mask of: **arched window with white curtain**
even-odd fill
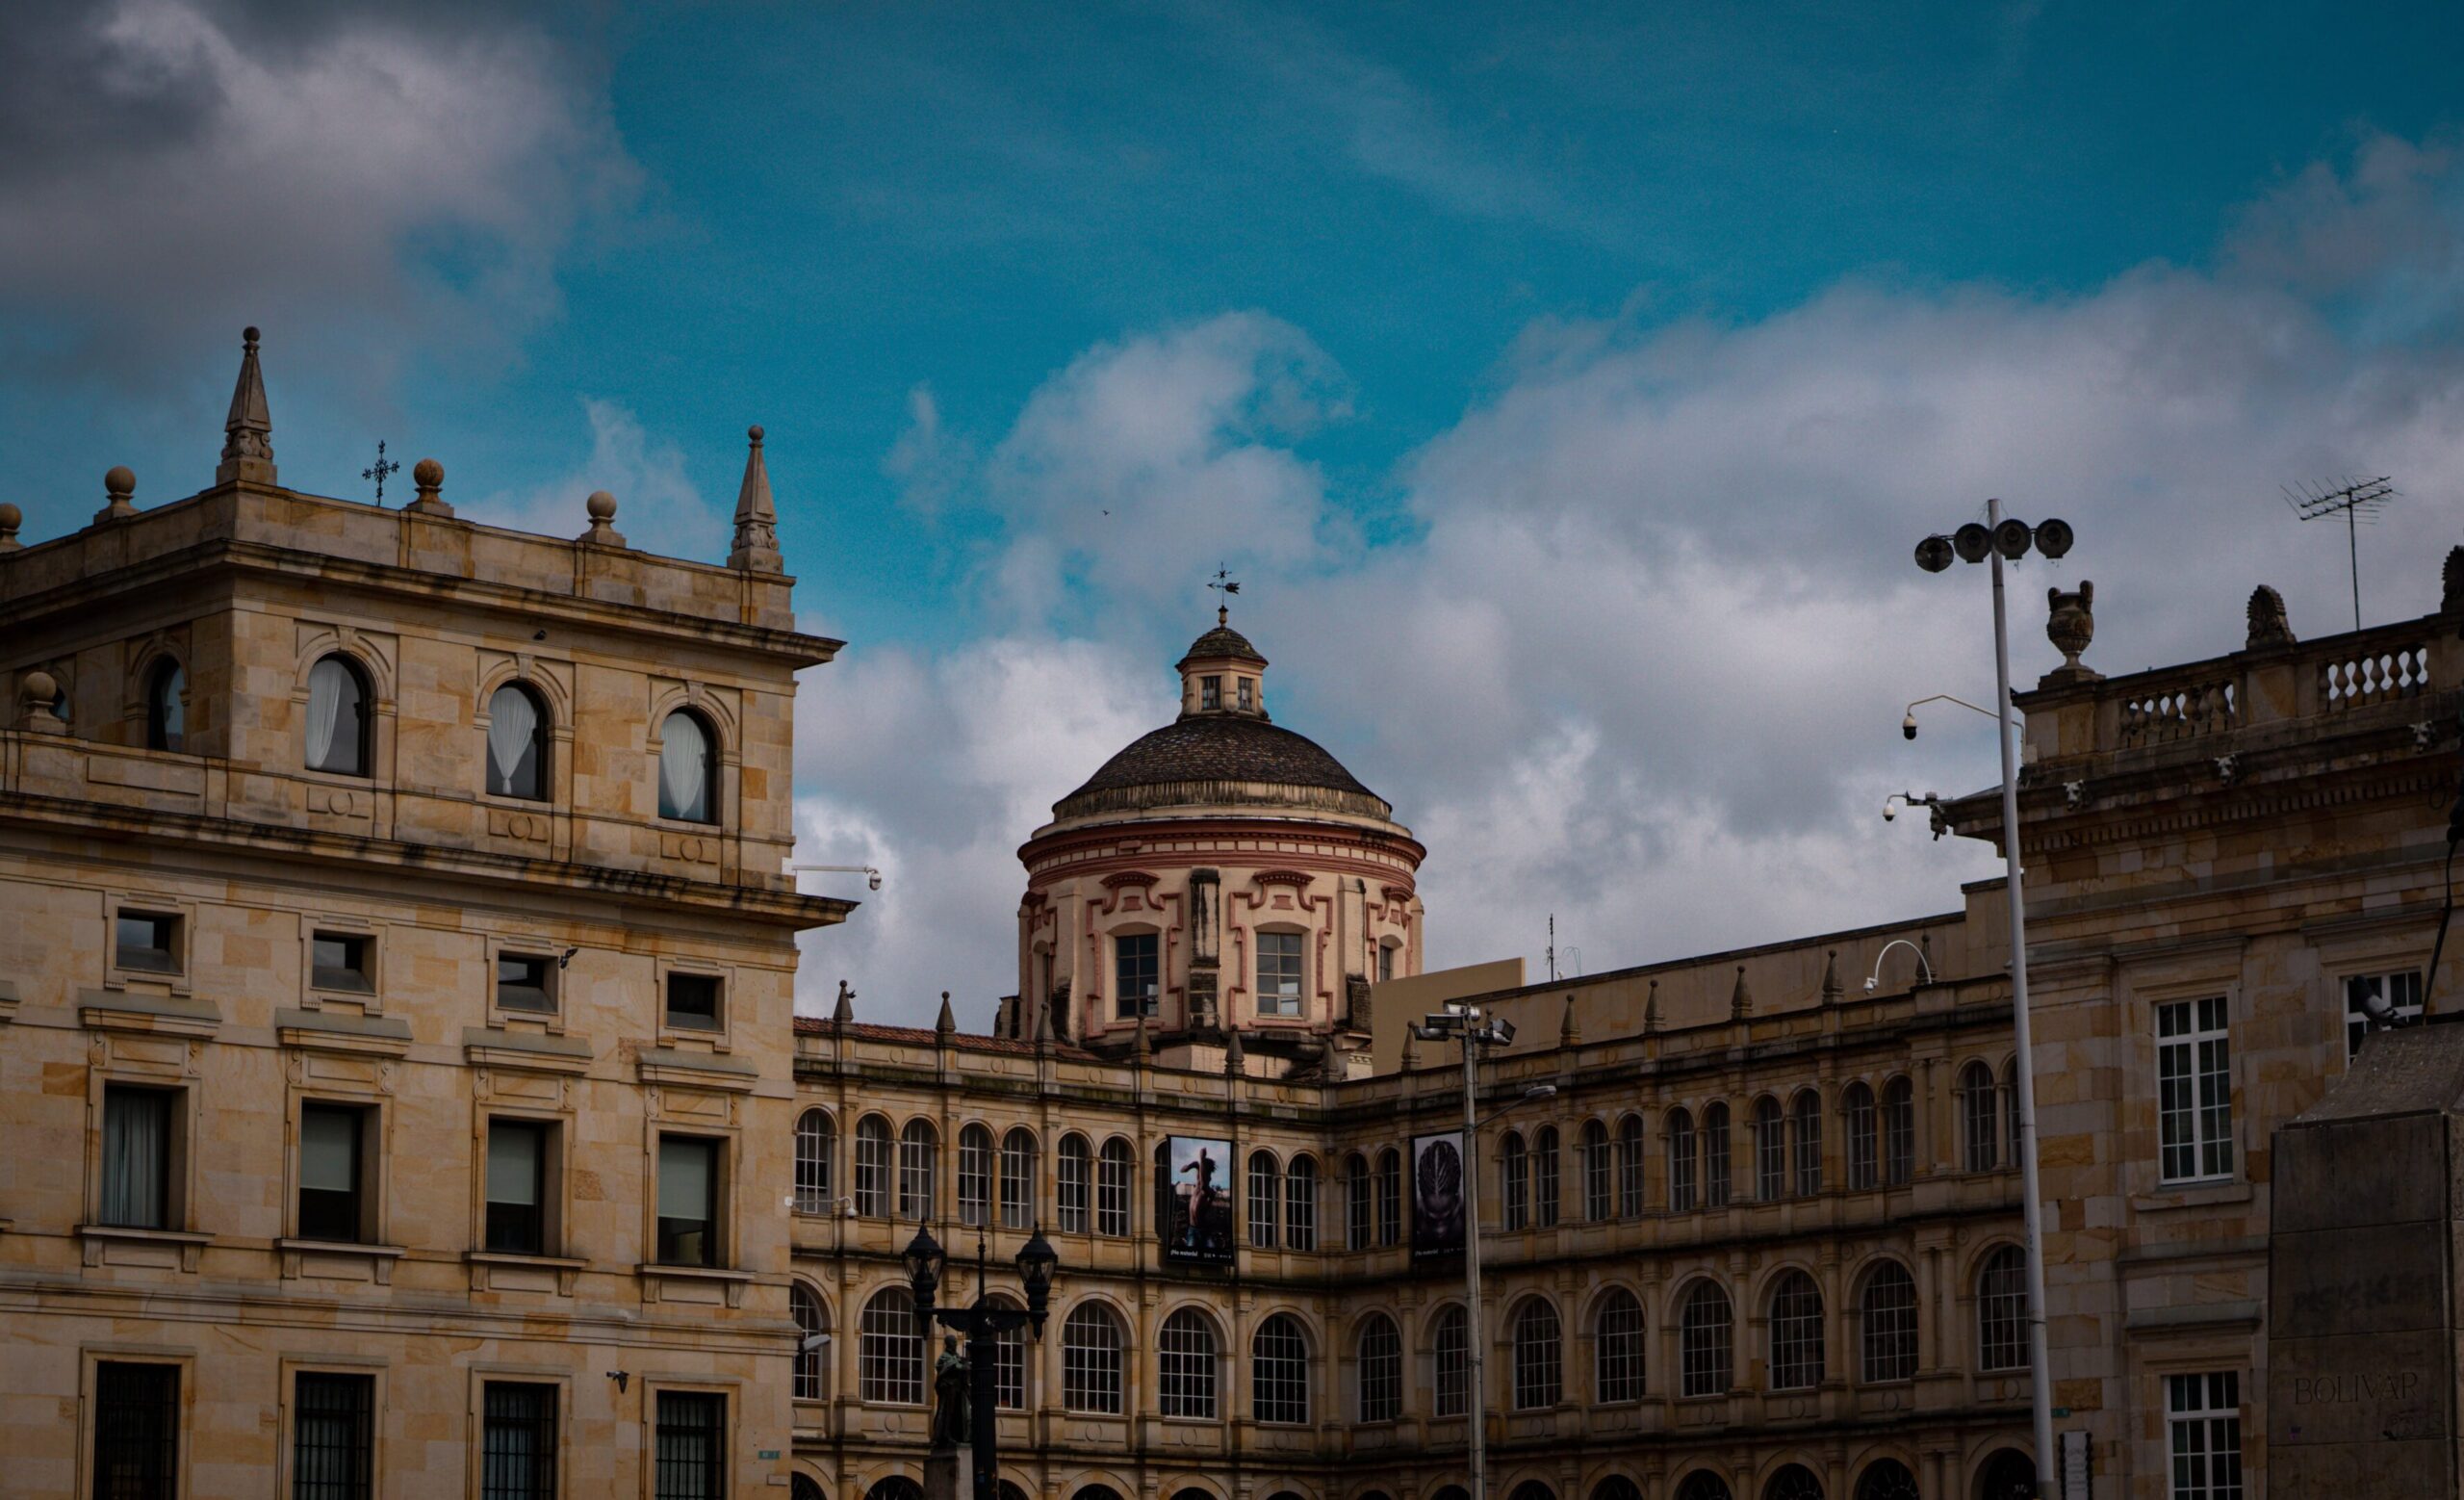
[[[178,660],[166,657],[153,667],[147,677],[145,699],[148,749],[179,752],[184,749],[185,697],[185,673]]]
[[[309,690],[302,759],[307,769],[356,776],[369,775],[371,695],[365,671],[349,658],[338,653],[321,658],[311,669],[308,681]]]
[[[495,795],[540,801],[548,795],[548,720],[541,697],[527,685],[506,682],[491,694],[485,750],[488,792]]]
[[[659,816],[672,819],[704,823],[717,823],[717,741],[706,721],[691,710],[676,710],[667,715],[661,727],[658,770]]]

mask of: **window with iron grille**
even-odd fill
[[[871,1218],[888,1217],[892,1146],[888,1124],[879,1116],[868,1116],[860,1122],[857,1132],[854,1205],[859,1215]]]
[[[2241,1414],[2236,1372],[2166,1376],[2168,1453],[2170,1475],[2169,1500],[2243,1500]]]
[[[295,1376],[295,1392],[293,1475],[293,1500],[368,1500],[372,1493],[373,1433],[373,1379],[372,1375],[303,1371]]]
[[[174,1133],[178,1100],[175,1091],[113,1084],[105,1085],[99,1218],[107,1226],[161,1229],[172,1228]]]
[[[1519,1230],[1527,1227],[1529,1215],[1529,1187],[1527,1148],[1519,1132],[1507,1131],[1501,1141],[1500,1169],[1502,1185],[1502,1226],[1507,1230]]]
[[[989,1131],[980,1125],[969,1125],[961,1130],[958,1158],[958,1182],[959,1215],[962,1224],[972,1227],[988,1225],[990,1210],[993,1146]]]
[[[1101,1303],[1083,1302],[1065,1318],[1063,1342],[1065,1409],[1074,1412],[1119,1415],[1123,1405],[1122,1371],[1123,1335],[1118,1318]]]
[[[1917,1296],[1914,1281],[1907,1269],[1895,1261],[1884,1261],[1865,1278],[1860,1306],[1861,1360],[1862,1381],[1871,1384],[1906,1381],[1915,1377],[1917,1362]]]
[[[1302,1155],[1294,1158],[1288,1169],[1285,1184],[1285,1225],[1287,1249],[1298,1252],[1315,1251],[1318,1194],[1318,1168],[1313,1157]]]
[[[1825,1500],[1821,1483],[1811,1471],[1802,1464],[1790,1463],[1774,1473],[1763,1488],[1763,1500]]]
[[[481,1500],[556,1500],[558,1386],[534,1383],[486,1382],[482,1393],[483,1413]]]
[[[1402,1183],[1399,1152],[1390,1148],[1379,1158],[1376,1177],[1377,1244],[1390,1248],[1400,1243],[1402,1221]]]
[[[1912,1082],[1903,1076],[1892,1080],[1885,1088],[1882,1106],[1885,1177],[1889,1186],[1904,1186],[1912,1180],[1914,1153],[1914,1114]]]
[[[2387,1003],[2391,1020],[2400,1022],[2418,1022],[2423,1014],[2423,976],[2417,970],[2348,976],[2344,982],[2346,1001],[2346,1027],[2348,1058],[2356,1054],[2372,1024],[2369,1007],[2374,1000]]]
[[[1060,1227],[1065,1232],[1086,1233],[1090,1223],[1090,1202],[1091,1153],[1089,1144],[1082,1135],[1070,1134],[1063,1139],[1058,1150],[1056,1178],[1057,1208]]]
[[[1263,932],[1257,934],[1257,1009],[1259,1015],[1296,1017],[1302,1013],[1303,981],[1302,934],[1296,932]]]
[[[1823,1189],[1822,1142],[1822,1104],[1818,1093],[1809,1090],[1799,1094],[1793,1103],[1790,1134],[1794,1159],[1794,1190],[1797,1195],[1807,1197],[1819,1196]]]
[[[1982,1062],[1970,1062],[1961,1072],[1959,1084],[1963,1125],[1963,1165],[1967,1172],[1988,1172],[1997,1168],[1999,1127],[1996,1090],[1990,1070]]]
[[[2024,1256],[2018,1247],[2005,1246],[1994,1251],[1982,1264],[1977,1282],[1979,1332],[1979,1368],[1988,1371],[2018,1369],[2028,1365],[2028,1313]]]
[[[1772,1290],[1768,1321],[1770,1384],[1773,1390],[1807,1389],[1820,1384],[1825,1364],[1822,1295],[1810,1276],[1800,1271],[1788,1271],[1782,1276]]]
[[[2226,1003],[2221,996],[2192,1001],[2169,1002],[2156,1006],[2162,1180],[2171,1183],[2229,1177],[2234,1171]]]
[[[1732,1493],[1725,1480],[1708,1470],[1696,1470],[1682,1482],[1676,1492],[1676,1500],[1732,1500]]]
[[[820,1401],[826,1398],[824,1354],[821,1347],[808,1347],[809,1340],[824,1331],[824,1316],[819,1297],[803,1283],[792,1283],[790,1289],[790,1312],[799,1333],[799,1345],[792,1363],[791,1397],[800,1401]]]
[[[1614,1217],[1613,1163],[1606,1127],[1599,1120],[1584,1123],[1579,1141],[1580,1169],[1583,1184],[1584,1217],[1591,1222],[1604,1222]]]
[[[1665,1135],[1667,1165],[1668,1206],[1672,1212],[1686,1212],[1695,1209],[1697,1173],[1695,1130],[1689,1114],[1681,1108],[1668,1117]]]
[[[722,1500],[726,1493],[725,1395],[716,1392],[660,1391],[657,1396],[654,1478],[654,1500]]]
[[[1638,1116],[1628,1116],[1619,1126],[1619,1191],[1621,1215],[1629,1219],[1639,1218],[1645,1210],[1646,1198],[1645,1162],[1645,1135],[1643,1123]]]
[[[1435,1321],[1432,1339],[1434,1388],[1434,1415],[1441,1418],[1463,1417],[1469,1407],[1468,1314],[1462,1306],[1450,1306],[1441,1310]]]
[[[548,1251],[547,1174],[552,1126],[544,1122],[492,1118],[488,1126],[485,1172],[485,1245],[490,1252],[540,1255]]]
[[[174,1500],[177,1494],[180,1371],[176,1365],[103,1360],[96,1367],[93,1465],[95,1500]]]
[[[1552,1228],[1558,1224],[1560,1216],[1560,1164],[1559,1134],[1555,1126],[1545,1126],[1537,1134],[1535,1148],[1531,1155],[1533,1216],[1538,1228]]]
[[[1539,1297],[1527,1300],[1514,1317],[1511,1335],[1514,1378],[1514,1405],[1517,1409],[1545,1409],[1556,1406],[1562,1397],[1562,1344],[1560,1319],[1553,1305]]]
[[[1885,1458],[1868,1464],[1860,1476],[1853,1500],[1921,1500],[1921,1493],[1912,1471],[1896,1460]]]
[[[937,1134],[929,1123],[919,1118],[909,1123],[901,1132],[898,1150],[898,1183],[899,1218],[920,1222],[928,1221],[936,1215],[937,1197],[936,1173],[937,1147]]]
[[[1354,1152],[1346,1161],[1345,1194],[1347,1206],[1346,1221],[1346,1249],[1357,1251],[1368,1248],[1371,1242],[1372,1225],[1371,1198],[1372,1189],[1366,1158]]]
[[[1002,1228],[1023,1229],[1034,1227],[1038,1148],[1035,1134],[1024,1127],[1012,1128],[1002,1139],[998,1194]]]
[[[817,1215],[831,1212],[833,1196],[832,1165],[834,1152],[834,1133],[830,1115],[820,1108],[806,1110],[798,1120],[795,1135],[794,1159],[794,1209],[798,1214]]]
[[[1023,1410],[1026,1406],[1026,1336],[1024,1328],[1013,1327],[997,1332],[993,1338],[994,1373],[994,1403],[997,1409]],[[988,1306],[1015,1309],[1017,1305],[1002,1298],[988,1298]]]
[[[1103,1145],[1098,1164],[1096,1228],[1098,1233],[1118,1238],[1130,1234],[1130,1210],[1133,1163],[1130,1147],[1124,1139],[1116,1136]]]
[[[1116,1019],[1154,1018],[1159,1015],[1160,974],[1160,935],[1150,932],[1122,934],[1116,937]]]
[[[1726,1207],[1732,1201],[1733,1177],[1730,1107],[1723,1101],[1716,1101],[1707,1107],[1704,1114],[1704,1201],[1707,1207]]]
[[[1274,1156],[1261,1150],[1251,1154],[1248,1171],[1248,1240],[1254,1248],[1272,1249],[1277,1243],[1280,1191],[1279,1176]]]
[[[1755,1146],[1757,1198],[1767,1203],[1785,1197],[1787,1162],[1784,1121],[1781,1107],[1775,1099],[1765,1097],[1756,1102],[1753,1120]]]
[[[919,1405],[925,1400],[924,1343],[911,1296],[905,1288],[887,1287],[876,1293],[860,1313],[859,1357],[860,1397],[868,1404]]]
[[[1309,1421],[1309,1353],[1306,1337],[1298,1322],[1288,1313],[1275,1313],[1262,1323],[1252,1340],[1252,1387],[1254,1420],[1264,1424],[1304,1425]]]
[[[1624,1404],[1641,1400],[1645,1393],[1645,1323],[1642,1304],[1633,1294],[1622,1288],[1612,1288],[1602,1300],[1597,1310],[1594,1347],[1596,1400],[1603,1404]]]
[[[1359,1420],[1365,1423],[1393,1421],[1401,1417],[1401,1342],[1394,1321],[1382,1314],[1373,1314],[1364,1322],[1358,1340],[1358,1393]]]
[[[1844,1125],[1849,1188],[1854,1191],[1871,1190],[1880,1184],[1878,1118],[1872,1089],[1861,1081],[1851,1084],[1843,1095],[1842,1110]]]
[[[1162,1416],[1213,1421],[1218,1418],[1218,1345],[1214,1326],[1196,1308],[1183,1307],[1167,1318],[1160,1331],[1158,1353],[1159,1406]]]
[[[1729,1297],[1721,1286],[1708,1280],[1697,1282],[1684,1301],[1681,1317],[1681,1393],[1688,1398],[1726,1395],[1732,1384],[1732,1311]]]
[[[1612,1474],[1604,1478],[1592,1488],[1590,1500],[1643,1500],[1642,1490],[1634,1481],[1624,1476]]]

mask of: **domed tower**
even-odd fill
[[[1033,1038],[1040,1001],[1051,1035],[1104,1052],[1136,1047],[1142,1021],[1160,1063],[1213,1070],[1237,1031],[1250,1073],[1343,1075],[1368,1068],[1370,983],[1419,972],[1423,952],[1416,871],[1425,852],[1381,800],[1315,741],[1270,722],[1265,696],[1266,659],[1219,614],[1177,664],[1181,686],[1179,716],[1122,749],[1065,799],[1020,850],[1029,885],[1019,912],[1020,1003],[1004,1014],[1004,1030]]]

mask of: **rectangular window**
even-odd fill
[[[483,1436],[481,1500],[556,1500],[557,1386],[544,1384],[487,1382],[483,1387]]]
[[[1259,1015],[1298,1017],[1301,1013],[1303,934],[1290,932],[1266,932],[1257,934],[1257,1006]]]
[[[962,1131],[960,1138],[957,1185],[961,1224],[972,1227],[984,1226],[988,1222],[992,1185],[992,1146],[988,1133],[971,1127]]]
[[[179,1420],[179,1369],[175,1365],[103,1361],[96,1366],[96,1405],[93,1433],[93,1495],[99,1500],[175,1500],[177,1493]]]
[[[171,1201],[174,1106],[173,1091],[106,1084],[98,1222],[110,1226],[156,1229],[174,1228]]]
[[[1397,944],[1387,944],[1379,946],[1377,950],[1376,976],[1378,982],[1391,981],[1394,977]]]
[[[2170,1500],[2243,1500],[2241,1417],[2236,1372],[2166,1376]]]
[[[663,1135],[659,1139],[656,1212],[658,1264],[710,1267],[718,1265],[717,1223],[719,1142],[704,1138]]]
[[[2373,1022],[2372,1008],[2374,1003],[2380,1005],[2379,1021],[2400,1023],[2418,1022],[2423,1014],[2423,976],[2417,970],[2349,976],[2345,981],[2348,1057],[2356,1054]]]
[[[1558,1224],[1560,1215],[1560,1164],[1557,1133],[1553,1127],[1540,1132],[1537,1144],[1531,1154],[1533,1217],[1539,1228],[1551,1228]]]
[[[662,1391],[658,1393],[654,1487],[654,1500],[722,1500],[725,1493],[725,1397],[719,1393]]]
[[[317,931],[311,940],[312,986],[320,990],[372,992],[372,963],[374,940],[365,935]]]
[[[152,972],[176,973],[181,970],[178,944],[180,918],[173,916],[122,910],[116,917],[116,964],[119,969]]]
[[[310,1102],[301,1105],[297,1234],[304,1239],[343,1243],[360,1242],[372,1237],[364,1187],[366,1121],[368,1111],[363,1107]]]
[[[1064,1141],[1060,1151],[1056,1177],[1057,1209],[1061,1228],[1065,1232],[1084,1233],[1089,1228],[1090,1175],[1090,1156],[1083,1140],[1072,1137]]]
[[[1272,1250],[1277,1243],[1279,1212],[1279,1179],[1271,1158],[1261,1152],[1252,1156],[1247,1178],[1248,1198],[1247,1211],[1249,1243],[1255,1248]]]
[[[2229,1048],[2224,996],[2163,1003],[2156,1007],[2162,1179],[2169,1184],[2231,1177],[2235,1168],[2231,1129]]]
[[[1304,1157],[1296,1159],[1286,1177],[1285,1216],[1286,1249],[1297,1252],[1315,1252],[1316,1242],[1317,1177],[1314,1163]]]
[[[722,1017],[721,981],[717,975],[671,972],[666,976],[664,1001],[666,1024],[672,1027],[710,1030],[720,1029]]]
[[[1372,1185],[1365,1163],[1355,1156],[1348,1171],[1347,1180],[1347,1250],[1357,1251],[1369,1249],[1372,1237]]]
[[[1160,984],[1160,935],[1153,933],[1122,934],[1115,938],[1116,993],[1116,1019],[1155,1018],[1158,1014]]]
[[[1102,1235],[1117,1237],[1129,1235],[1132,1161],[1125,1143],[1116,1140],[1107,1143],[1097,1161],[1096,1232]]]
[[[372,1493],[373,1433],[373,1379],[372,1375],[301,1371],[296,1377],[294,1421],[293,1500],[370,1500]]]
[[[1221,708],[1221,677],[1215,675],[1204,675],[1199,680],[1199,707],[1201,711],[1215,711]]]
[[[1784,1123],[1776,1106],[1766,1108],[1758,1108],[1754,1121],[1757,1198],[1765,1202],[1778,1201],[1786,1194],[1786,1157]]]
[[[503,953],[497,959],[496,1002],[500,1009],[552,1014],[557,1008],[552,984],[556,969],[553,960],[545,956]]]
[[[490,1252],[536,1254],[547,1254],[546,1178],[551,1126],[537,1121],[491,1120],[488,1130],[485,1185],[485,1246]]]
[[[1246,677],[1237,679],[1237,707],[1244,711],[1253,711],[1255,708],[1255,680]]]
[[[994,1339],[994,1401],[996,1409],[1018,1410],[1025,1408],[1025,1330],[1014,1327],[997,1332]]]
[[[1714,1104],[1706,1110],[1704,1131],[1704,1203],[1708,1208],[1726,1207],[1732,1201],[1733,1176],[1730,1112],[1725,1104]]]

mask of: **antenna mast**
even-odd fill
[[[2357,524],[2365,515],[2374,519],[2386,503],[2396,497],[2390,476],[2359,480],[2348,478],[2342,485],[2331,488],[2316,485],[2284,488],[2285,499],[2300,520],[2306,521],[2342,515],[2347,521],[2355,629],[2361,629],[2361,617],[2357,556]]]
[[[1553,912],[1548,918],[1548,927],[1549,939],[1546,957],[1546,963],[1551,983],[1554,983],[1558,977],[1555,954],[1554,934],[1554,919]]]

